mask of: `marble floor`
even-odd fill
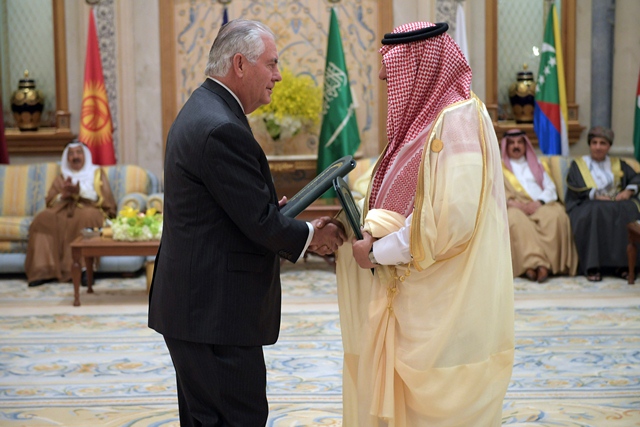
[[[146,327],[147,298],[144,273],[133,277],[99,276],[94,294],[81,293],[82,307],[72,307],[73,292],[71,284],[50,283],[37,288],[28,288],[22,276],[0,276],[0,425],[8,427],[55,426],[178,426],[173,367],[161,337]],[[512,379],[503,407],[503,424],[517,426],[581,427],[594,426],[640,426],[640,283],[630,286],[620,279],[607,277],[601,282],[588,282],[583,278],[558,277],[539,285],[517,278],[515,282],[516,318],[516,357]],[[310,258],[305,264],[283,266],[283,310],[281,334],[278,344],[264,348],[268,371],[269,426],[341,426],[341,380],[342,352],[334,275],[331,267],[318,258]]]

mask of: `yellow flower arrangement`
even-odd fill
[[[311,131],[319,122],[322,109],[322,89],[317,86],[311,77],[304,75],[295,76],[289,69],[281,69],[282,81],[276,84],[271,95],[271,102],[260,107],[251,114],[255,117],[262,118],[269,134],[275,140],[289,138],[297,134],[302,130]]]
[[[163,218],[161,214],[157,213],[156,209],[152,208],[148,209],[145,213],[141,213],[136,209],[126,205],[118,214],[118,215],[112,222],[113,239],[117,240],[134,241],[159,240],[162,234]]]

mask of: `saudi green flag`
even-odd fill
[[[360,144],[360,138],[356,119],[355,108],[351,93],[348,74],[345,61],[337,17],[334,9],[332,7],[330,21],[324,81],[322,123],[319,138],[317,170],[319,174],[334,161],[346,155],[354,155]],[[334,197],[331,191],[324,195]]]
[[[637,91],[635,101],[635,110],[634,133],[634,144],[635,158],[640,161],[640,74],[639,72]]]

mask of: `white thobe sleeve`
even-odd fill
[[[540,195],[538,199],[546,203],[558,200],[558,196],[555,184],[547,173],[548,172],[544,171],[543,178],[543,186],[544,190]]]
[[[396,231],[385,236],[374,242],[373,247],[373,253],[376,260],[383,265],[394,265],[405,264],[411,261],[410,242],[410,227],[412,216],[411,213],[405,221],[405,226]]]

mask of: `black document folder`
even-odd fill
[[[299,214],[312,203],[332,187],[333,180],[337,177],[345,177],[349,172],[355,168],[356,163],[352,156],[346,156],[337,160],[330,165],[290,199],[288,200],[286,205],[281,209],[281,213],[288,217],[293,218]]]
[[[357,207],[347,183],[340,177],[338,177],[333,180],[333,185],[341,205],[345,213],[348,222],[358,240],[363,238],[360,228],[360,213]]]

